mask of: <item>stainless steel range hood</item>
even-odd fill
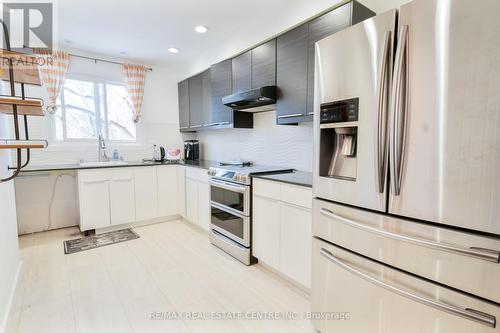
[[[275,110],[276,96],[276,86],[265,86],[260,88],[238,93],[223,97],[222,100],[223,104],[235,110],[250,112],[257,112],[270,111]]]

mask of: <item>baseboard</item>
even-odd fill
[[[267,264],[259,260],[257,264],[261,268],[266,271],[272,274],[277,278],[281,280],[287,284],[294,289],[303,296],[308,299],[310,298],[310,294],[311,292],[310,288],[309,288],[294,280]]]
[[[186,218],[182,218],[182,221],[186,222],[187,224],[195,229],[200,232],[207,235],[207,236],[209,235],[209,231],[205,229],[196,223],[191,221]]]
[[[129,228],[145,226],[159,223],[168,222],[179,220],[183,219],[180,215],[177,214],[172,216],[156,218],[148,220],[141,221],[137,221],[129,223],[121,224],[104,228],[96,229],[96,234],[98,234]]]
[[[18,286],[22,265],[22,261],[19,261],[19,262],[14,279],[11,290],[5,313],[0,326],[0,332],[3,333],[6,331],[7,326],[11,313],[14,300]]]

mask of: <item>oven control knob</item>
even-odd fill
[[[240,175],[239,181],[243,183],[246,183],[247,181],[247,176],[245,175]]]

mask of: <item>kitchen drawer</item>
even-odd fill
[[[127,167],[125,168],[118,168],[110,170],[109,171],[109,175],[111,180],[118,181],[133,180],[134,178],[134,172],[133,168]]]
[[[496,302],[500,302],[500,265],[498,261],[500,246],[500,240],[497,239],[397,218],[314,199],[313,204],[313,235],[358,253],[401,269]]]
[[[104,169],[80,170],[78,172],[78,177],[79,181],[89,182],[93,182],[106,181],[110,180],[112,172],[115,169],[110,169],[106,168],[104,171]]]
[[[281,201],[307,208],[312,208],[312,189],[300,186],[281,184]]]
[[[253,193],[260,196],[277,200],[281,200],[281,185],[279,182],[269,181],[254,178],[253,183]]]
[[[191,179],[196,180],[203,182],[208,182],[209,178],[208,174],[208,170],[202,168],[190,167],[186,167],[186,177]]]
[[[500,306],[442,286],[392,268],[330,244],[315,238],[313,242],[313,251],[311,309],[312,313],[337,315],[337,319],[312,319],[315,328],[323,333],[352,332],[416,333],[425,332],[454,333],[461,332],[487,333],[500,332],[500,328],[495,327],[496,319],[500,317]]]

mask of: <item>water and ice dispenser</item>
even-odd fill
[[[330,177],[352,181],[356,181],[357,171],[357,150],[358,128],[358,114],[359,98],[351,99],[320,104],[320,147],[319,172],[321,177]]]

